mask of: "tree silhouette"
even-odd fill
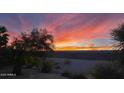
[[[34,28],[31,32],[25,33],[27,32],[22,32],[20,38],[15,38],[15,39],[12,44],[13,49],[15,50],[15,54],[14,54],[16,59],[15,60],[16,64],[15,62],[15,66],[13,70],[13,73],[15,73],[19,75],[21,74],[21,70],[23,63],[24,65],[24,61],[23,59],[24,55],[27,55],[24,53],[28,52],[28,54],[29,52],[28,56],[33,56],[29,53],[32,52],[32,51],[34,52],[41,51],[44,62],[45,62],[46,58],[46,53],[42,51],[53,51],[53,36],[47,33],[49,32],[45,29],[42,29],[38,30],[38,28]]]
[[[12,44],[13,48],[15,47],[17,49],[21,49],[25,51],[52,51],[53,49],[53,36],[47,33],[49,32],[45,29],[40,29],[40,31],[36,28],[35,28],[29,33],[22,32],[19,40],[17,37],[13,42]]]
[[[0,48],[5,48],[7,45],[8,41],[8,37],[9,35],[8,36],[6,27],[0,25]]]
[[[115,58],[118,58],[118,60],[116,59],[115,61],[115,59],[111,62],[110,62],[107,64],[103,64],[97,65],[91,73],[91,74],[94,78],[107,79],[114,79],[119,78],[117,79],[122,78],[124,78],[124,24],[123,24],[121,25],[120,25],[116,28],[112,30],[111,34],[112,38],[115,42],[115,46],[116,50],[114,50],[113,55],[117,57]]]
[[[0,68],[3,67],[4,67],[11,63],[12,62],[9,62],[11,58],[11,52],[8,48],[7,45],[9,38],[9,34],[8,36],[7,30],[5,26],[0,25]]]
[[[118,51],[117,52],[119,56],[119,58],[121,61],[119,62],[124,63],[123,60],[124,62],[124,24],[121,25],[119,25],[119,27],[113,30],[112,31],[111,36],[112,34],[112,38],[116,41],[116,47]]]

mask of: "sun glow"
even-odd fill
[[[106,47],[79,47],[69,46],[67,47],[57,47],[53,50],[58,51],[74,51],[87,50],[97,51],[104,50],[112,50],[114,49],[110,46]]]

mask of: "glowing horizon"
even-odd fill
[[[28,13],[18,13],[2,14],[1,12],[0,17],[0,24],[6,26],[8,30],[11,37],[10,37],[10,42],[11,42],[13,38],[12,37],[14,36],[18,36],[20,32],[27,31],[32,31],[30,30],[34,27],[42,28],[40,27],[46,27],[50,34],[51,33],[54,37],[54,43],[56,47],[55,50],[70,50],[68,51],[75,50],[111,50],[114,48],[112,47],[113,41],[111,40],[111,36],[110,34],[112,29],[116,28],[118,25],[123,23],[124,21],[124,14],[120,14],[102,13],[61,13]]]
[[[110,46],[105,47],[107,46],[104,47],[72,47],[70,46],[68,47],[56,48],[53,50],[58,51],[79,51],[92,50],[96,51],[107,50],[112,50],[114,49]]]

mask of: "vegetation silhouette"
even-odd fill
[[[92,77],[96,79],[120,79],[124,77],[123,73],[120,71],[120,67],[117,66],[117,63],[109,62],[111,63],[105,64],[99,64],[95,66],[91,72],[90,72]]]
[[[8,36],[10,35],[8,35],[6,27],[5,27],[1,25],[0,26],[0,48],[6,48],[7,47],[8,39],[9,39]]]
[[[116,43],[116,46],[115,44],[116,50],[119,50],[115,52],[117,53],[115,54],[117,54],[120,61],[118,61],[122,63],[120,64],[124,64],[124,24],[121,25],[119,25],[118,28],[114,29],[111,34],[114,41],[115,39]]]
[[[21,69],[24,64],[25,64],[25,60],[23,60],[27,57],[25,56],[32,56],[32,53],[35,52],[40,51],[42,55],[41,56],[45,65],[43,66],[41,71],[44,72],[48,71],[45,69],[49,69],[46,66],[46,51],[53,51],[53,36],[49,34],[48,33],[46,29],[42,29],[38,30],[38,28],[34,28],[31,32],[25,33],[27,32],[22,32],[20,36],[20,38],[15,38],[15,39],[12,43],[11,45],[15,52],[14,51],[15,55],[15,65],[13,71],[13,73],[16,73],[16,75],[20,75],[21,73]]]
[[[11,57],[10,54],[11,56],[11,51],[9,49],[7,45],[9,38],[9,36],[7,28],[4,26],[0,25],[0,68],[2,68],[7,65],[8,65]]]
[[[40,30],[39,32],[38,28],[34,28],[31,32],[27,32],[26,34],[26,32],[22,32],[20,38],[15,38],[15,41],[12,42],[12,47],[16,49],[20,49],[26,51],[45,51],[43,50],[49,51],[47,50],[52,51],[53,49],[53,36],[49,34],[48,33],[46,29],[40,29]]]
[[[115,55],[116,59],[113,59],[112,62],[107,63],[109,64],[101,64],[96,66],[93,70],[92,72],[91,70],[91,74],[94,78],[103,79],[119,79],[124,78],[124,24],[122,24],[120,25],[116,28],[112,30],[111,34],[112,38],[115,42],[114,44],[115,50],[113,50],[113,55]]]

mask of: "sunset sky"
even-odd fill
[[[123,23],[124,21],[124,14],[114,14],[96,13],[87,13],[89,14],[83,13],[82,14],[76,13],[69,14],[67,13],[57,13],[59,14],[53,13],[49,13],[45,14],[43,13],[39,14],[34,13],[28,14],[18,14],[12,13],[10,14],[0,14],[0,24],[6,26],[11,36],[10,41],[11,42],[13,36],[17,36],[20,32],[27,31],[32,31],[30,30],[34,27],[42,28],[40,27],[46,27],[50,33],[54,36],[54,43],[57,51],[58,50],[111,50],[112,48],[113,40],[111,40],[111,35],[110,37],[111,30],[117,27],[118,25]]]

